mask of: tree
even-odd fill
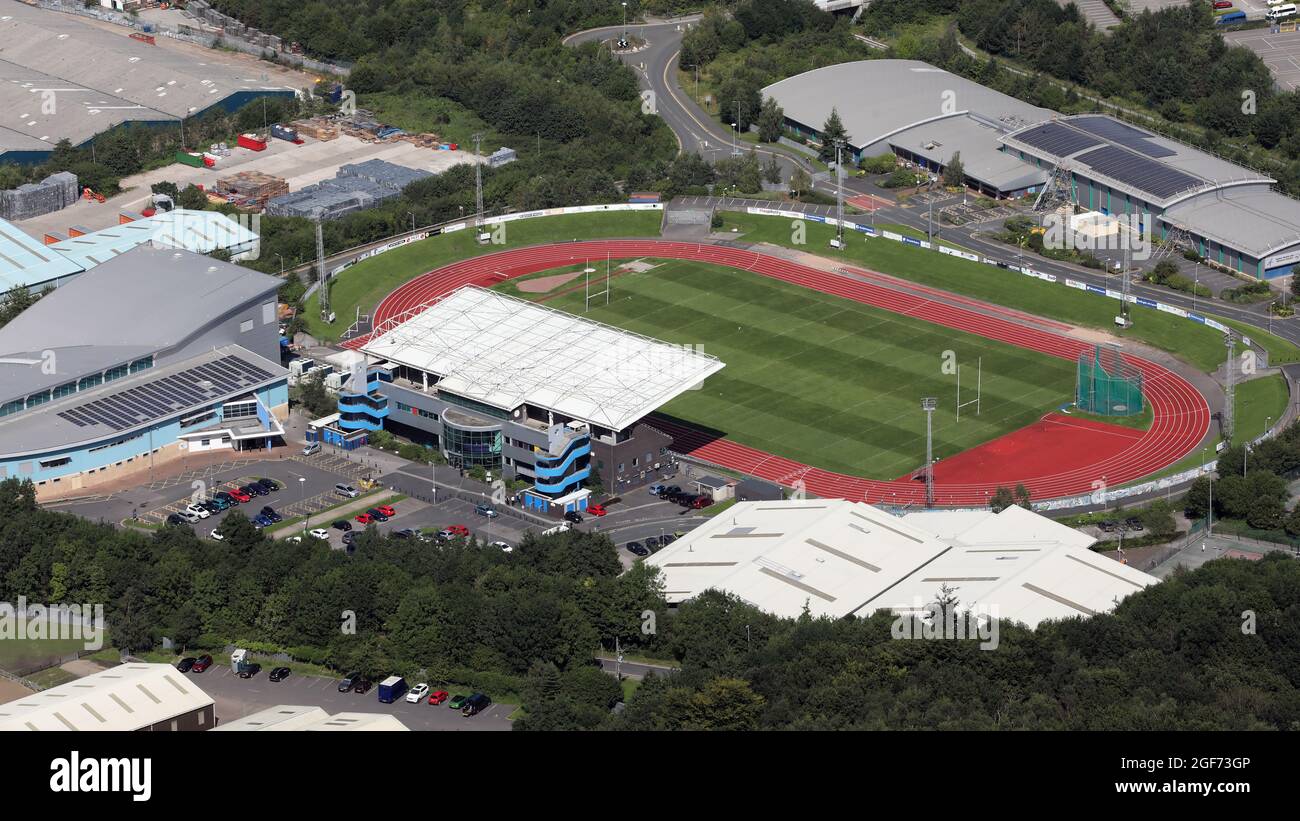
[[[749,731],[758,729],[765,702],[763,697],[753,692],[748,682],[741,679],[715,678],[691,698],[687,705],[683,723],[683,729],[738,731]]]
[[[812,190],[812,180],[808,172],[801,167],[796,167],[792,173],[789,182],[789,187],[792,195],[797,198]]]
[[[990,508],[994,513],[998,513],[1016,503],[1011,490],[1003,486],[998,486],[990,501]]]
[[[820,132],[822,145],[819,151],[819,158],[826,163],[833,163],[836,158],[836,141],[842,141],[846,146],[850,139],[836,108],[833,107],[822,127]]]
[[[959,187],[964,185],[965,181],[964,167],[961,160],[959,151],[954,152],[949,162],[945,167],[943,177],[944,185],[951,187]]]
[[[771,143],[777,142],[784,132],[784,115],[783,110],[772,97],[767,97],[762,104],[757,121],[760,140]]]
[[[1029,491],[1023,483],[1016,485],[1014,492],[1015,503],[1026,510],[1031,510],[1031,496]]]
[[[208,205],[208,200],[206,194],[195,186],[191,184],[179,192],[179,196],[175,200],[178,207],[191,210],[205,210]]]

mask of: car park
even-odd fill
[[[427,700],[428,704],[436,706],[445,702],[449,697],[449,693],[443,689],[430,694]]]
[[[241,679],[249,679],[255,676],[261,669],[261,665],[257,663],[252,663],[242,669],[238,674]]]
[[[405,700],[409,703],[419,703],[425,699],[430,691],[430,686],[426,683],[418,683],[407,692]]]
[[[200,519],[206,519],[212,514],[199,503],[193,503],[186,507],[183,512],[196,516]]]
[[[592,516],[601,517],[607,515],[607,510],[603,505],[597,504],[588,506],[587,513]]]
[[[496,518],[499,514],[493,506],[486,504],[478,504],[475,508],[476,514],[490,518]]]
[[[345,519],[341,519],[333,522],[331,526],[333,528],[345,532],[352,530],[352,524]]]
[[[447,704],[450,709],[460,709],[468,698],[469,697],[463,694],[458,694],[451,697]]]
[[[625,549],[637,556],[644,557],[649,555],[650,551],[639,542],[634,542],[626,543]]]
[[[190,671],[196,662],[195,657],[187,657],[181,659],[176,665],[176,669],[180,672],[185,673]]]
[[[194,673],[202,673],[212,665],[213,660],[210,654],[201,654],[194,662],[190,671]]]
[[[368,512],[364,512],[354,517],[355,521],[363,525],[369,525],[375,521],[374,517]]]
[[[575,524],[582,523],[583,517],[575,511],[567,511],[564,515],[564,519]]]
[[[339,693],[344,693],[349,692],[362,677],[361,673],[353,672],[348,674],[339,681],[337,688]]]
[[[290,668],[282,666],[272,669],[269,675],[269,680],[273,682],[279,682],[290,676],[291,672]]]
[[[310,531],[309,535],[315,538],[323,540],[328,540],[330,535],[328,530],[323,528],[317,528]]]
[[[388,521],[389,517],[377,508],[372,508],[366,511],[374,521],[383,522]]]

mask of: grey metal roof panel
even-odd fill
[[[1300,202],[1261,185],[1203,194],[1173,206],[1161,216],[1164,221],[1220,243],[1246,252],[1260,259],[1300,243]]]
[[[0,418],[0,453],[8,457],[35,455],[127,436],[157,421],[181,416],[215,403],[241,396],[288,375],[283,367],[237,345],[228,345],[162,368],[150,369],[43,404],[37,409]],[[220,371],[227,373],[226,379],[214,379],[211,388],[197,386],[197,378]]]
[[[963,167],[967,176],[1000,191],[1014,191],[1043,184],[1048,177],[1045,171],[1000,148],[997,129],[971,116],[964,116],[929,123],[899,132],[889,139],[889,144],[901,148],[926,159],[946,165],[954,153],[960,152]]]
[[[903,129],[970,111],[1011,130],[1042,122],[1056,115],[1050,110],[1031,105],[924,62],[912,60],[879,59],[841,63],[805,72],[764,87],[762,96],[775,98],[788,118],[818,129],[835,107],[854,145],[862,148],[885,139]]]

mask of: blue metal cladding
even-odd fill
[[[590,466],[586,466],[556,482],[548,483],[539,480],[535,482],[536,489],[545,493],[553,495],[562,495],[575,489],[584,481],[590,477]]]

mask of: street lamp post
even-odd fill
[[[300,502],[305,502],[305,476],[299,476],[298,479],[300,487]],[[304,514],[303,523],[303,538],[305,539],[307,532],[307,525],[310,517]]]
[[[623,30],[621,40],[622,47],[626,49],[628,47],[627,32],[627,1],[621,2],[623,14]]]

